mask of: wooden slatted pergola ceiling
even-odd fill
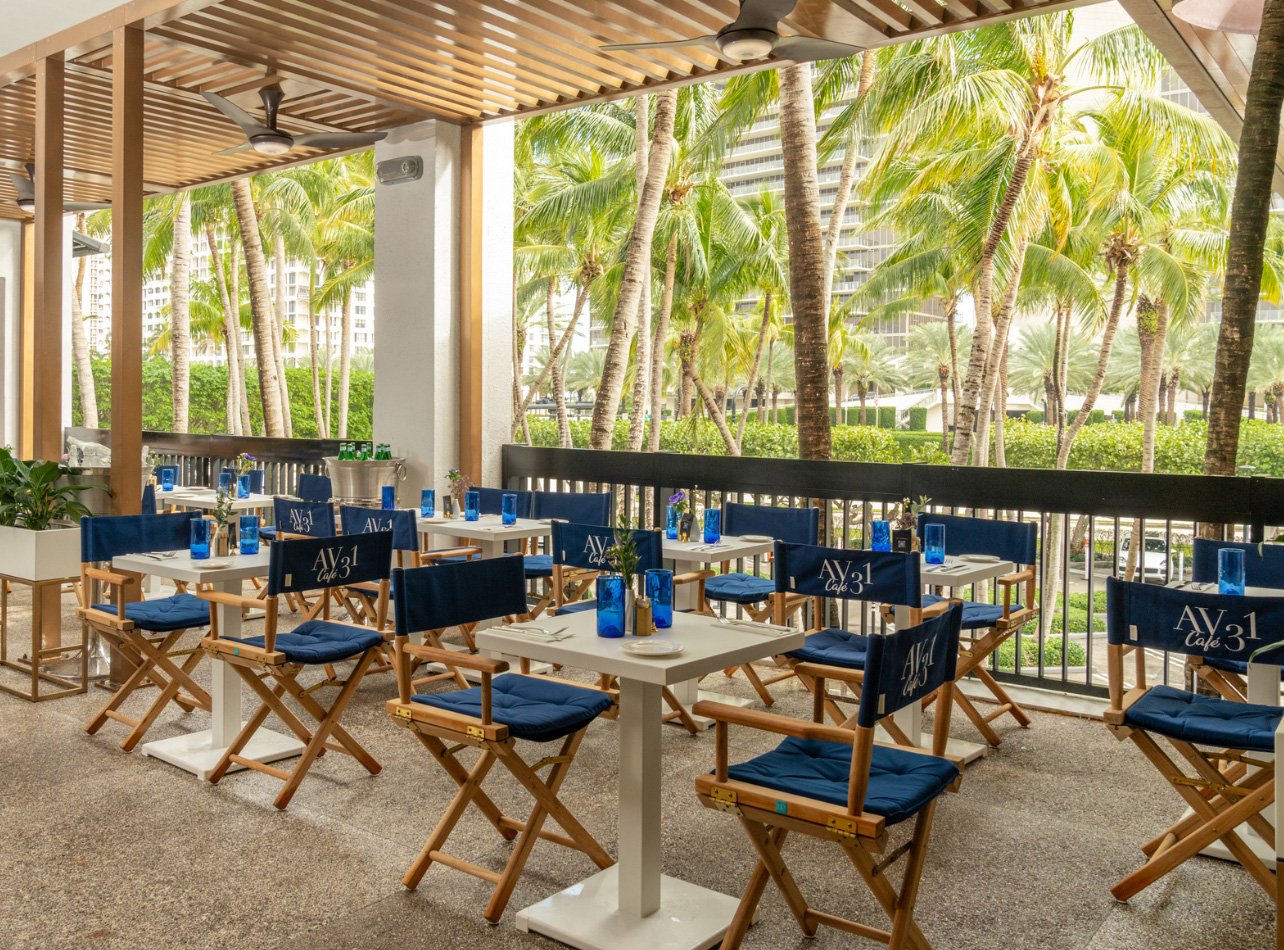
[[[250,151],[224,157],[214,154],[243,140],[238,130],[199,95],[203,90],[218,93],[259,115],[258,88],[279,81],[286,94],[279,124],[289,132],[386,130],[432,118],[466,124],[545,110],[755,68],[724,63],[709,48],[691,47],[640,52],[603,52],[601,44],[672,39],[715,33],[738,13],[738,0],[171,0],[134,1],[0,59],[0,169],[18,170],[34,156],[36,61],[62,52],[66,60],[65,175],[67,200],[105,200],[110,196],[112,29],[138,23],[144,31],[144,180],[150,194],[208,183],[317,157],[318,150],[299,149],[275,159]],[[1071,6],[1093,0],[800,0],[783,30],[872,47]],[[0,176],[0,217],[22,217],[7,173]]]

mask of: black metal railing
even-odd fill
[[[1031,521],[1038,525],[1041,618],[1019,632],[991,662],[998,678],[1040,687],[1102,695],[1105,682],[1104,577],[1126,573],[1159,583],[1190,579],[1189,542],[1207,525],[1216,525],[1227,537],[1255,541],[1272,539],[1284,521],[1284,480],[1256,477],[1223,477],[808,461],[789,459],[711,457],[685,454],[612,452],[505,445],[502,468],[505,487],[520,489],[615,491],[617,517],[644,527],[663,527],[668,496],[677,488],[693,490],[697,503],[706,506],[725,500],[785,506],[821,505],[823,542],[838,547],[864,547],[871,520],[885,519],[903,498],[930,497],[929,510]],[[1166,680],[1183,675],[1180,664],[1156,655],[1153,670]],[[994,598],[994,589],[970,593],[975,599]],[[862,626],[877,621],[864,614],[856,620]]]

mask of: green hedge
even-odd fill
[[[225,401],[229,378],[226,366],[195,364],[191,368],[189,408],[189,432],[206,434],[227,433]],[[143,362],[143,427],[150,430],[169,431],[174,423],[171,394],[172,376],[169,360],[153,357]],[[319,435],[314,416],[310,367],[287,367],[286,374],[289,390],[294,437],[315,439]],[[348,436],[354,439],[370,439],[373,435],[373,373],[353,369],[350,378]],[[94,358],[93,366],[100,422],[107,423],[111,405],[110,362],[105,358]],[[247,367],[246,378],[252,424],[257,435],[263,432],[262,409],[256,368]],[[78,388],[73,384],[73,425],[83,425],[83,414]],[[337,425],[338,382],[336,373],[331,403],[331,425]]]
[[[1030,423],[1036,424],[1040,424],[1044,422],[1045,416],[1044,412],[1037,410],[1031,410],[1024,414],[1024,420]]]
[[[926,431],[927,417],[928,411],[926,407],[917,406],[908,408],[908,430],[918,432]]]

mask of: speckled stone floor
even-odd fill
[[[213,787],[161,762],[117,748],[123,728],[113,723],[91,738],[82,725],[106,696],[102,690],[37,706],[0,694],[0,948],[260,948],[553,947],[553,942],[515,930],[515,911],[588,875],[594,867],[582,856],[545,843],[536,847],[500,926],[490,927],[480,917],[489,886],[457,872],[434,866],[416,893],[404,891],[399,880],[455,788],[409,735],[387,722],[382,704],[395,690],[389,674],[368,676],[344,721],[385,767],[373,778],[345,755],[321,758],[284,814],[271,807],[279,783],[264,775],[237,773]],[[1180,814],[1176,799],[1130,745],[1119,744],[1096,722],[1036,713],[1031,729],[1003,726],[1004,744],[968,770],[960,791],[939,808],[916,916],[936,949],[1253,950],[1274,946],[1274,907],[1239,867],[1209,859],[1195,859],[1124,906],[1113,901],[1107,887],[1139,862],[1139,845]],[[713,765],[712,735],[693,737],[674,727],[663,735],[665,872],[730,893],[738,893],[751,866],[750,847],[730,817],[706,811],[695,800],[691,778]],[[605,720],[591,728],[563,792],[564,799],[610,852],[616,847],[617,726]],[[857,914],[881,926],[882,917],[834,848],[795,838],[785,853],[805,893],[822,909]],[[866,945],[856,938],[824,929],[815,941],[803,938],[778,895],[769,887],[746,948],[845,947]],[[451,838],[449,849],[486,866],[501,868],[508,848],[474,811]],[[184,715],[172,706],[148,737],[160,738],[204,727],[205,714]],[[487,783],[501,805],[525,806],[515,784],[497,768]],[[769,745],[763,736],[732,731],[733,748],[747,756]],[[807,707],[798,691],[780,687],[782,712],[803,716]],[[20,593],[10,620],[17,635],[28,615]],[[748,695],[741,682],[718,678],[716,688]],[[953,732],[971,738],[969,726],[958,720]]]

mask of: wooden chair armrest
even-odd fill
[[[449,558],[481,556],[482,552],[481,547],[465,545],[451,548],[436,550],[429,552],[420,552],[419,557],[420,564],[425,564]]]
[[[794,673],[820,679],[832,679],[854,684],[863,683],[864,671],[854,669],[807,662],[793,664]]]
[[[733,706],[705,700],[696,703],[691,710],[693,714],[720,722],[741,725],[777,734],[811,740],[830,741],[852,744],[855,735],[854,731],[823,725],[757,710]]]
[[[1014,573],[998,576],[995,580],[996,584],[1004,586],[1013,586],[1025,582],[1034,580],[1034,571],[1032,567]]]
[[[701,569],[675,575],[673,580],[675,584],[693,583],[707,580],[710,577],[715,576],[715,572],[709,569]]]
[[[506,661],[492,659],[488,657],[407,643],[403,643],[401,649],[403,653],[432,662],[440,663],[447,666],[460,667],[490,674],[502,673],[509,669],[509,665]]]
[[[91,566],[84,566],[82,570],[86,576],[117,586],[123,587],[136,584],[138,580],[137,576],[118,573]]]
[[[261,608],[264,604],[260,599],[211,590],[201,590],[196,592],[195,596],[206,601],[227,606],[249,609]]]

